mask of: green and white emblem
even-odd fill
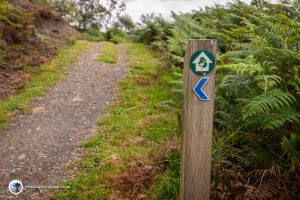
[[[206,50],[201,50],[194,52],[190,59],[190,66],[193,72],[198,75],[205,75],[209,73],[214,69],[215,65],[215,60],[214,55],[210,52]]]

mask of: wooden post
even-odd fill
[[[210,183],[211,171],[212,149],[213,123],[214,102],[215,86],[215,78],[216,66],[208,75],[196,75],[191,69],[189,62],[194,52],[201,50],[206,50],[211,52],[216,59],[216,50],[217,40],[190,40],[188,46],[185,57],[184,74],[184,103],[183,122],[182,145],[181,170],[180,199],[183,200],[210,200]],[[200,100],[193,90],[201,77],[209,77],[209,79],[203,88],[203,90],[210,100],[202,101]]]

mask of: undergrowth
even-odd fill
[[[100,42],[105,40],[105,35],[101,32],[100,32],[98,28],[94,27],[93,27],[89,29],[83,33],[82,32],[82,37],[86,40],[94,42]]]
[[[173,151],[167,158],[166,160],[168,161],[168,166],[166,170],[162,173],[157,176],[156,181],[152,186],[153,195],[153,199],[161,200],[165,199],[166,200],[175,200],[179,198],[180,180],[180,152],[178,151]]]
[[[76,61],[79,55],[83,52],[89,48],[89,42],[85,41],[76,41],[75,45],[69,48],[60,51],[56,57],[52,61],[45,65],[41,66],[39,70],[35,70],[35,75],[19,90],[17,94],[0,101],[0,129],[6,126],[8,122],[11,115],[18,111],[30,111],[30,103],[33,98],[40,95],[44,94],[48,88],[56,83],[64,76],[62,72],[67,69],[68,66]],[[25,68],[29,68],[26,65]]]

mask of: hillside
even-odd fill
[[[47,8],[33,4],[27,0],[10,0],[8,1],[0,0],[0,47],[1,51],[0,62],[0,98],[4,98],[9,94],[17,93],[18,88],[22,87],[26,81],[30,79],[32,72],[36,72],[35,68],[45,63],[56,54],[59,48],[68,45],[72,43],[73,39],[80,37],[80,33],[68,25],[68,23],[61,18],[59,14]]]

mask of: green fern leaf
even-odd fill
[[[271,111],[273,111],[280,110],[282,107],[289,106],[295,102],[297,102],[296,101],[295,97],[291,94],[283,91],[279,89],[274,89],[272,90],[267,92],[261,95],[253,97],[248,104],[242,108],[243,120],[245,120],[253,116],[265,113]]]
[[[254,78],[257,83],[257,86],[265,92],[266,92],[271,89],[278,85],[281,81],[281,77],[280,77],[276,75],[259,75]]]
[[[290,138],[285,137],[287,136],[283,136],[281,143],[281,148],[284,155],[288,155],[287,156],[291,171],[295,171],[298,166],[299,169],[299,160],[300,158],[298,150],[298,143],[299,139],[297,135],[294,133],[292,133],[290,137]]]
[[[285,107],[283,108],[277,112],[270,114],[262,116],[263,119],[258,118],[256,121],[256,122],[261,124],[259,125],[265,130],[272,130],[280,128],[284,126],[287,122],[294,123],[299,123],[300,119],[300,113],[291,108],[287,108]]]
[[[243,74],[248,73],[246,74],[252,75],[257,74],[263,71],[263,69],[260,65],[256,64],[250,64],[241,63],[237,64],[232,64],[220,66],[218,69],[220,70],[222,69],[226,69],[230,71],[235,72],[237,74]]]

